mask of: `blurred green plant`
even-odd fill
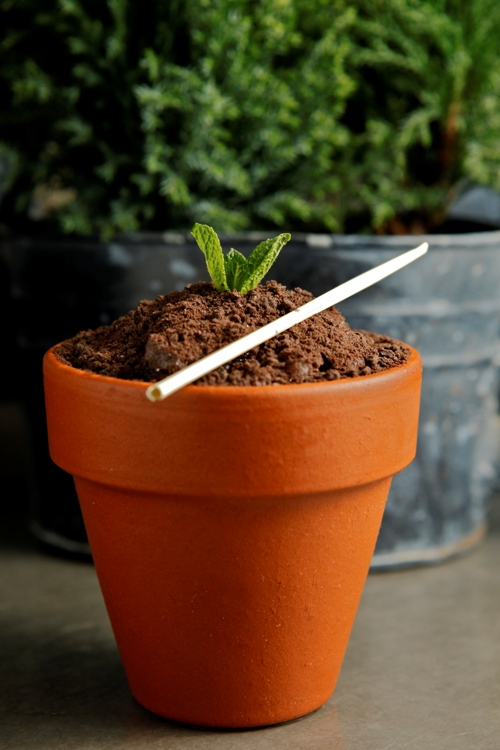
[[[352,135],[348,160],[352,166],[352,178],[359,188],[356,207],[354,195],[348,190],[348,214],[359,217],[363,215],[370,230],[396,232],[411,229],[421,231],[441,222],[447,204],[464,182],[473,181],[500,191],[500,47],[497,40],[500,29],[500,3],[493,0],[356,0],[357,17],[351,58],[357,89],[348,104],[345,121]]]
[[[195,221],[216,226],[219,232],[288,227],[294,231],[363,232],[413,231],[438,223],[446,203],[461,180],[467,179],[500,189],[500,70],[497,40],[500,27],[500,4],[495,0],[262,0],[147,0],[139,5],[127,0],[0,0],[0,94],[5,104],[0,113],[0,223],[13,229],[42,227],[109,238],[120,232],[190,228]]]
[[[116,231],[191,226],[194,220],[217,225],[220,230],[233,230],[295,221],[337,228],[327,196],[341,187],[330,166],[348,136],[339,120],[353,85],[344,68],[354,14],[343,0],[265,0],[260,2],[225,0],[149,0],[140,6],[130,0],[95,1],[81,0],[2,0],[0,6],[7,31],[1,45],[1,89],[9,105],[0,115],[0,140],[19,156],[17,179],[6,199],[5,213],[55,218],[62,231],[112,236]],[[38,204],[36,190],[44,189]]]

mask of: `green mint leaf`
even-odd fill
[[[219,239],[213,228],[207,225],[196,223],[192,230],[192,234],[205,256],[207,267],[213,283],[218,291],[230,291],[235,290],[243,294],[247,293],[257,286],[267,273],[276,259],[282,248],[292,237],[288,232],[261,242],[252,252],[248,259],[232,247],[228,253],[224,255]]]
[[[267,273],[276,259],[283,246],[290,240],[291,236],[289,233],[283,233],[276,237],[264,241],[255,248],[247,260],[243,278],[241,278],[239,291],[244,294],[257,286]]]
[[[207,225],[196,223],[191,232],[200,248],[205,256],[207,267],[211,278],[214,285],[218,291],[229,291],[227,283],[224,256],[219,239],[213,228]]]
[[[230,290],[239,290],[239,285],[240,279],[244,274],[247,263],[247,259],[239,252],[232,247],[224,257],[227,285]]]

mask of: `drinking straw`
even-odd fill
[[[349,280],[310,301],[272,322],[263,326],[148,387],[145,394],[153,402],[159,401],[221,366],[314,315],[323,311],[374,284],[409,264],[426,253],[428,249],[428,242],[424,243]]]

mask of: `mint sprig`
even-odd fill
[[[252,252],[248,259],[232,247],[225,256],[219,239],[213,228],[207,225],[196,223],[192,230],[192,234],[205,256],[207,267],[213,283],[218,291],[230,291],[235,290],[243,294],[247,293],[257,286],[268,272],[285,244],[291,239],[290,233],[284,233],[261,242]]]

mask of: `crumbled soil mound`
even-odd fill
[[[217,292],[211,283],[201,282],[187,286],[184,290],[139,303],[138,307],[109,325],[82,332],[59,346],[56,352],[59,359],[73,367],[112,377],[150,382],[157,381],[304,304],[313,298],[310,293],[299,288],[291,290],[271,280],[245,295],[235,292]],[[387,337],[350,328],[337,308],[331,308],[278,335],[244,355],[196,381],[199,385],[266,385],[325,381],[370,374],[401,364],[408,358],[409,351],[406,346]]]

